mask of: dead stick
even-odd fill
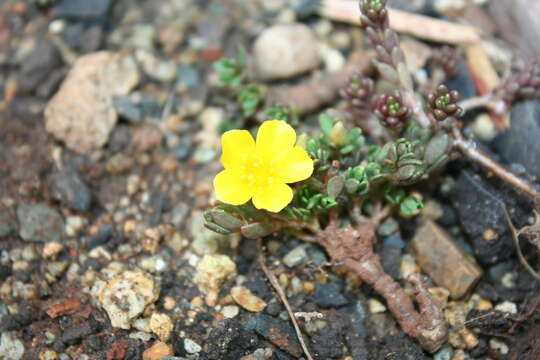
[[[480,42],[481,38],[477,28],[467,25],[440,20],[431,17],[409,13],[407,12],[389,8],[390,27],[397,32],[406,33],[422,39],[443,43],[456,44],[475,44]],[[360,13],[357,1],[335,0],[323,0],[320,11],[321,16],[334,20],[360,25]]]
[[[517,254],[519,259],[522,264],[531,275],[539,281],[540,281],[540,275],[529,263],[522,252],[519,242],[520,231],[515,228],[511,220],[509,215],[505,204],[502,204],[502,209],[509,227],[510,228],[516,249]]]
[[[270,269],[266,266],[261,244],[262,240],[258,238],[257,243],[258,249],[260,254],[258,259],[261,267],[263,271],[278,294],[287,311],[295,329],[298,338],[304,352],[308,360],[314,360],[310,353],[305,343],[299,326],[294,315],[294,313],[291,308],[284,291],[281,287],[276,277]]]
[[[454,138],[454,146],[467,156],[468,158],[477,163],[489,171],[493,172],[496,176],[524,192],[526,194],[532,197],[537,204],[540,200],[540,194],[531,183],[519,177],[503,166],[479,150],[477,145],[473,142],[465,139],[457,127],[453,127],[452,131]]]

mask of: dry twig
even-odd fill
[[[540,194],[531,183],[519,177],[503,166],[479,150],[477,145],[473,142],[466,140],[463,136],[458,128],[454,127],[452,130],[454,138],[454,147],[458,149],[471,160],[477,163],[487,170],[492,172],[499,178],[520,190],[537,202],[540,201]]]
[[[507,222],[512,234],[512,238],[513,238],[516,249],[517,254],[520,261],[527,271],[535,278],[540,282],[540,275],[529,263],[526,259],[521,249],[519,242],[519,235],[521,234],[521,230],[517,230],[513,224],[508,213],[506,206],[502,203],[502,208]]]
[[[262,250],[262,240],[259,238],[257,241],[257,245],[259,253],[259,263],[263,271],[267,277],[269,281],[276,291],[280,299],[284,305],[287,311],[295,329],[298,338],[304,352],[308,360],[314,360],[310,353],[304,340],[299,326],[294,313],[291,308],[284,291],[281,287],[276,277],[272,271],[266,266],[265,261],[264,254]]]
[[[421,15],[414,14],[394,9],[389,9],[390,27],[394,30],[401,33],[406,33],[419,38],[436,42],[452,44],[474,44],[480,42],[480,36],[478,30],[471,26],[444,21]],[[323,0],[320,13],[323,16],[333,20],[345,22],[356,25],[360,25],[358,5],[356,1],[339,0]]]

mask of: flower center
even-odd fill
[[[276,183],[280,183],[280,179],[283,175],[276,165],[275,161],[266,161],[256,154],[251,154],[251,155],[243,159],[242,164],[240,168],[242,172],[241,179],[247,186],[255,192],[267,191],[270,188]]]

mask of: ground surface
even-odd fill
[[[119,0],[65,0],[41,9],[25,1],[0,0],[0,87],[3,92],[0,125],[0,359],[156,359],[169,355],[173,359],[296,359],[304,356],[285,311],[256,262],[257,252],[254,241],[215,235],[203,227],[202,213],[212,201],[212,178],[219,169],[219,133],[221,125],[232,126],[239,108],[216,85],[211,63],[224,55],[235,56],[240,45],[250,50],[254,40],[265,28],[277,23],[303,22],[313,31],[316,44],[324,44],[323,65],[303,77],[288,76],[277,85],[294,84],[341,69],[349,55],[367,44],[358,28],[326,20],[309,12],[313,9],[301,1]],[[435,182],[419,185],[428,205],[418,219],[391,218],[381,226],[376,248],[388,273],[401,281],[409,273],[421,271],[409,245],[423,219],[431,218],[457,241],[464,257],[473,256],[484,274],[461,300],[448,300],[445,314],[451,327],[449,343],[438,353],[430,356],[402,333],[376,293],[337,267],[318,269],[328,259],[322,249],[289,237],[267,238],[268,262],[286,291],[295,312],[321,313],[323,317],[301,322],[312,353],[316,359],[537,359],[540,315],[532,310],[539,298],[539,285],[520,265],[499,204],[506,203],[517,225],[526,225],[532,212],[523,198],[462,160],[451,163]],[[512,113],[512,137],[485,144],[487,150],[523,174],[534,180],[540,176],[537,165],[527,160],[540,154],[534,131],[540,135],[540,113],[537,101],[520,104]],[[45,119],[45,111],[78,57],[101,50],[111,52],[88,62],[86,74],[74,79]],[[451,86],[474,96],[476,89],[465,64]],[[508,144],[529,137],[525,152],[508,152]],[[460,257],[455,264],[446,264],[449,278],[460,278]],[[245,296],[231,296],[231,288],[240,285],[250,290]],[[405,10],[438,15],[419,3]],[[433,288],[445,300],[449,292],[436,283]],[[217,262],[203,267],[200,259],[209,255]],[[535,265],[536,253],[524,243],[530,261]],[[224,277],[222,284],[211,283],[215,274]],[[306,116],[305,130],[315,123],[314,118]],[[217,299],[210,298],[208,289],[217,291]],[[467,121],[474,122],[476,114],[470,114]],[[430,256],[440,256],[435,247]]]

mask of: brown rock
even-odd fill
[[[455,299],[459,298],[466,294],[482,275],[482,271],[473,258],[465,253],[451,237],[444,230],[431,220],[426,219],[416,233],[411,243],[412,249],[416,256],[416,259],[421,268],[426,273],[434,280],[437,285],[447,288],[450,292],[450,296]]]
[[[137,152],[141,152],[150,151],[160,143],[162,139],[162,134],[160,130],[155,126],[149,124],[145,124],[138,127],[134,130],[133,135],[133,139],[132,143],[134,147]]]
[[[117,121],[117,114],[112,101],[113,96],[119,96],[126,95],[139,82],[139,75],[135,62],[131,57],[103,51],[81,57],[75,64],[58,92],[50,101],[45,111],[46,123],[46,129],[58,139],[65,142],[67,147],[79,153],[88,153],[101,147],[108,141],[109,136]]]
[[[145,351],[144,350],[143,356],[143,360],[159,360],[166,356],[170,356],[174,355],[172,348],[168,345],[162,342],[157,342],[157,343]]]
[[[82,305],[79,301],[74,300],[65,298],[66,299],[61,299],[52,304],[47,308],[46,312],[52,319],[62,316],[70,314],[77,312]]]
[[[114,174],[119,174],[127,172],[131,169],[134,164],[134,159],[123,153],[119,153],[109,158],[106,164],[106,168],[109,173]]]

